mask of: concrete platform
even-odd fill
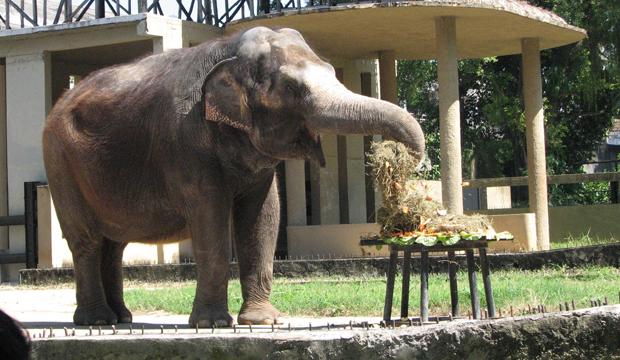
[[[135,324],[112,327],[74,327],[71,321],[74,305],[74,288],[48,289],[25,289],[21,287],[0,286],[0,308],[23,323],[32,336],[32,359],[203,359],[207,358],[228,359],[448,359],[546,358],[551,359],[594,358],[620,359],[620,305],[616,305],[566,312],[489,320],[458,320],[433,324],[385,328],[378,327],[379,318],[285,318],[282,326],[255,326],[251,329],[246,326],[224,329],[192,329],[187,326],[187,315],[174,315],[163,313],[134,313]]]

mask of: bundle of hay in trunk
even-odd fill
[[[405,145],[392,141],[373,142],[368,157],[376,182],[379,186],[383,196],[383,206],[378,210],[377,220],[381,227],[381,237],[415,236],[422,232],[429,234],[443,233],[448,235],[452,234],[480,232],[485,231],[490,228],[490,220],[484,215],[450,215],[442,208],[441,204],[431,198],[421,181],[415,181],[419,179],[417,171],[419,163],[417,158],[410,153]]]

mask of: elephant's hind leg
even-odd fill
[[[104,239],[101,266],[101,276],[107,303],[109,307],[113,310],[117,317],[119,323],[132,323],[132,315],[125,305],[123,295],[123,284],[122,261],[123,251],[127,244],[112,241],[108,239]]]
[[[240,278],[242,290],[243,302],[238,318],[238,324],[276,324],[281,313],[270,303],[270,296],[273,272],[273,259],[275,252],[279,219],[279,202],[275,177],[265,183],[262,188],[236,203],[234,216],[236,249],[239,261]]]
[[[103,239],[90,239],[87,241],[83,241],[77,246],[75,245],[83,239],[72,239],[73,236],[67,234],[67,240],[72,251],[76,284],[76,294],[77,306],[74,316],[74,323],[77,325],[108,325],[117,323],[117,315],[107,304],[105,293],[101,276],[101,262],[103,250]]]

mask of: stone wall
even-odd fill
[[[489,254],[488,257],[491,270],[507,269],[534,270],[546,267],[561,266],[571,268],[596,265],[601,266],[611,266],[620,268],[620,242],[612,244],[526,253]],[[291,278],[313,276],[329,276],[382,275],[387,272],[388,264],[388,258],[356,258],[352,259],[294,260],[279,260],[274,263],[274,276]],[[196,276],[195,264],[171,264],[169,265],[150,265],[128,266],[124,267],[124,276],[126,280],[145,281],[174,281],[193,280]],[[73,268],[61,268],[59,269],[32,269],[20,271],[20,283],[34,285],[67,282],[73,281]],[[432,256],[430,260],[430,267],[432,272],[447,272],[447,258],[443,256]],[[414,272],[419,272],[419,257],[413,256],[412,261],[412,268]],[[238,277],[238,268],[236,263],[231,263],[230,271],[233,278]],[[457,256],[457,262],[465,270],[465,255]]]
[[[486,321],[459,320],[444,324],[417,326],[396,329],[304,331],[268,333],[213,335],[206,333],[195,335],[116,335],[34,339],[32,346],[32,359],[80,359],[91,358],[122,359],[268,359],[505,359],[620,359],[620,305],[561,313]]]

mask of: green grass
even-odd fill
[[[612,237],[611,238],[607,238],[591,237],[589,233],[585,233],[575,237],[571,235],[561,241],[557,241],[551,242],[551,248],[554,249],[572,248],[579,247],[606,244],[618,242],[618,240]]]
[[[574,300],[579,308],[588,305],[591,297],[601,299],[607,297],[612,303],[617,303],[620,289],[620,269],[609,267],[591,267],[593,268],[569,269],[558,268],[538,271],[498,271],[491,274],[496,307],[506,310],[512,305],[517,313],[531,305],[545,305],[550,309],[557,309],[559,303]],[[275,280],[272,293],[272,302],[281,311],[292,316],[378,316],[382,314],[385,291],[385,277],[342,278],[330,277],[318,277],[301,280],[292,280],[280,279]],[[195,287],[194,283],[166,283],[154,285],[132,284],[125,292],[125,299],[129,308],[135,311],[161,311],[180,314],[188,314],[191,310]],[[429,293],[431,314],[448,314],[450,307],[449,285],[445,274],[432,274],[429,280]],[[470,295],[465,272],[460,272],[458,276],[461,313],[466,314],[469,309]],[[231,313],[237,313],[241,305],[240,284],[235,280],[229,284],[229,304]],[[419,277],[412,273],[410,300],[410,309],[416,315],[419,302]],[[401,279],[397,277],[393,313],[398,315],[400,310]],[[483,307],[485,306],[482,283],[479,277],[478,290]]]

